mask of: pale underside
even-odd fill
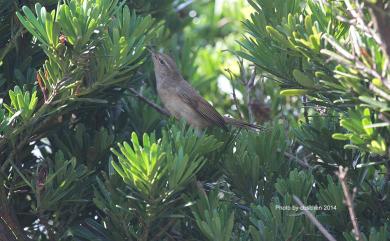
[[[213,106],[203,99],[186,81],[182,80],[179,84],[175,85],[163,86],[158,86],[157,90],[160,97],[165,107],[175,118],[180,119],[184,119],[194,127],[200,129],[212,126],[218,126],[226,129],[224,118],[215,110]]]

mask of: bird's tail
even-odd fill
[[[228,125],[232,125],[239,128],[249,129],[257,131],[262,131],[266,129],[262,126],[251,124],[247,122],[224,116],[224,120]]]

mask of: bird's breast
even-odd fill
[[[209,126],[210,124],[205,120],[190,106],[181,99],[178,94],[176,88],[157,88],[159,96],[165,107],[169,112],[172,115],[177,119],[184,119],[195,128],[204,128]]]

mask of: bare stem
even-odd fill
[[[252,95],[253,94],[254,86],[255,86],[254,83],[256,76],[256,68],[254,68],[249,80],[246,83],[246,84],[247,100],[249,115],[249,121],[252,122],[256,119],[255,118],[253,111],[252,106],[251,106],[254,101],[254,99]]]
[[[350,193],[349,190],[348,186],[345,181],[348,170],[348,168],[344,168],[341,166],[339,166],[339,171],[335,172],[338,177],[342,187],[344,195],[344,200],[347,207],[349,211],[350,218],[353,226],[353,231],[356,240],[361,241],[361,233],[360,233],[356,215],[353,206],[353,198]]]
[[[9,195],[6,190],[2,180],[0,180],[0,241],[24,241],[31,240],[24,232],[20,225],[16,216],[15,211],[10,201]]]
[[[301,160],[294,155],[290,153],[286,152],[284,153],[285,155],[286,156],[293,159],[296,162],[303,167],[307,169],[311,169],[312,168],[307,162],[306,160],[306,162],[302,160]]]
[[[237,110],[240,119],[243,119],[243,115],[241,111],[239,106],[239,102],[237,98],[235,86],[233,80],[233,75],[229,68],[225,69],[229,74],[232,86],[232,92],[233,100]]]
[[[293,197],[294,201],[298,204],[303,212],[309,219],[319,230],[324,236],[327,240],[332,241],[336,241],[336,240],[325,228],[316,218],[311,212],[307,210],[302,202],[298,197],[294,195]]]
[[[372,9],[374,23],[375,23],[377,31],[378,31],[382,42],[381,46],[387,54],[390,59],[390,30],[388,27],[388,23],[390,20],[390,16],[388,15],[389,7],[385,8],[385,3],[383,0],[379,0],[376,4],[369,4],[369,5]]]
[[[242,113],[240,109],[238,100],[236,94],[235,88],[233,84],[232,88],[233,90],[232,95],[233,93],[233,98],[235,105],[240,117],[241,120],[243,117]]]
[[[134,89],[133,88],[129,88],[130,92],[132,93],[138,98],[153,108],[160,113],[164,115],[169,117],[170,116],[169,112],[165,109],[159,106],[145,97]]]

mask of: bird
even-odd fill
[[[227,126],[231,125],[242,128],[259,129],[261,127],[243,121],[221,115],[212,105],[208,102],[184,79],[175,62],[171,57],[165,54],[148,49],[151,55],[154,66],[154,70],[156,79],[156,87],[158,95],[169,114],[177,119],[183,119],[193,127],[197,129],[204,129],[210,127],[219,127],[226,131],[228,130]]]

